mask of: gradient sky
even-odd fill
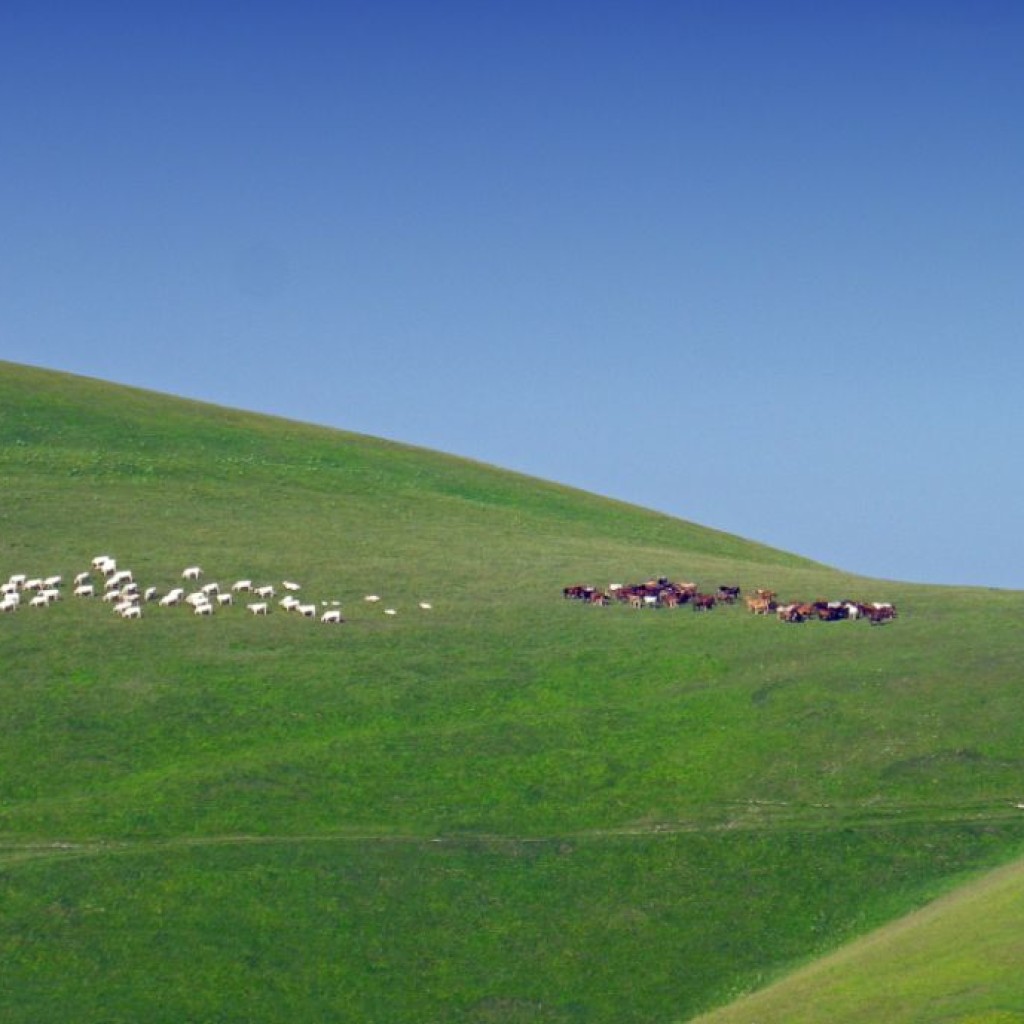
[[[84,3],[8,0],[0,6],[0,357],[428,446],[644,505],[865,574],[904,580],[1024,588],[1024,4],[1016,0],[849,2],[498,0],[411,2]]]

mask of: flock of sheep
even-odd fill
[[[142,587],[131,569],[119,567],[114,557],[107,555],[98,555],[92,559],[90,569],[78,573],[73,577],[72,597],[83,599],[99,599],[111,605],[114,613],[125,619],[141,619],[146,605],[162,608],[181,606],[191,609],[193,615],[204,617],[213,616],[215,609],[230,606],[244,599],[246,610],[256,616],[269,615],[274,601],[280,610],[329,625],[345,623],[339,600],[304,601],[297,595],[302,589],[301,584],[292,580],[281,580],[280,587],[285,595],[278,600],[278,585],[269,583],[256,584],[250,579],[240,579],[225,587],[217,582],[199,583],[205,574],[199,565],[187,566],[179,576],[187,586],[176,586],[162,593],[154,586]],[[62,599],[64,583],[63,575],[36,576],[16,572],[0,585],[0,613],[12,613],[23,607],[44,608]],[[370,594],[363,599],[374,606],[381,601],[380,595]],[[383,607],[384,615],[391,616],[398,614],[395,607]],[[431,610],[432,604],[421,600],[417,606],[424,611]]]

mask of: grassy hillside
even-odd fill
[[[1024,1020],[1020,976],[1024,955],[1024,865],[1018,862],[959,888],[951,894],[788,977],[776,985],[699,1019],[699,1024],[814,1024],[826,1020],[836,1024],[909,1024],[926,1019],[975,1024],[1012,1024]]]
[[[141,622],[120,621],[101,601],[74,600],[0,616],[0,1016],[9,1021],[263,1021],[296,1020],[523,1022],[684,1020],[925,902],[964,872],[1000,863],[1022,851],[1020,675],[1022,594],[867,581],[709,529],[482,465],[382,441],[0,363],[0,581],[12,573],[72,576],[103,552],[165,592],[193,562],[212,580],[300,581],[312,600],[341,600],[347,623],[331,628],[279,611],[260,619],[235,606],[202,620],[178,608],[146,608]],[[881,628],[853,622],[786,625],[725,607],[710,613],[597,608],[561,599],[563,585],[654,576],[776,588],[782,596],[895,600],[901,616]]]

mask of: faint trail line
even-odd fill
[[[73,859],[113,854],[128,854],[235,846],[271,846],[324,843],[442,846],[506,846],[663,837],[684,834],[790,831],[824,832],[845,829],[985,824],[1018,821],[1024,824],[1024,808],[1014,803],[989,804],[972,809],[961,806],[910,805],[904,807],[824,804],[796,805],[753,802],[735,806],[732,814],[721,817],[648,822],[605,828],[568,830],[559,832],[519,834],[453,830],[432,834],[363,831],[281,834],[228,833],[199,836],[106,839],[17,841],[0,839],[0,868],[49,859]]]

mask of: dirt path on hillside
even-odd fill
[[[80,840],[0,840],[0,868],[41,860],[239,845],[274,845],[332,843],[367,844],[471,845],[490,846],[610,841],[671,836],[688,833],[709,834],[733,831],[800,832],[923,826],[939,824],[982,824],[1024,820],[1024,806],[1009,802],[969,805],[908,805],[904,806],[816,804],[800,805],[751,801],[721,809],[721,814],[686,820],[640,822],[615,827],[532,834],[511,834],[456,830],[432,835],[383,831],[349,830],[319,833],[273,834],[234,833],[156,838],[120,838]]]

